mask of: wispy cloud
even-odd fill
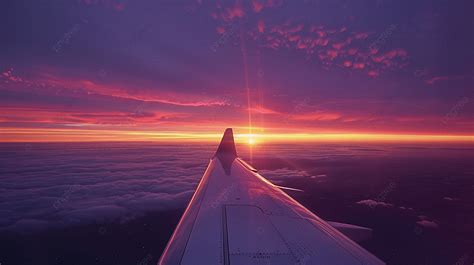
[[[445,81],[460,80],[467,78],[471,77],[470,76],[462,75],[451,75],[449,76],[435,76],[425,80],[426,83],[430,85],[433,85],[437,83]]]

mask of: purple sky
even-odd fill
[[[444,134],[471,134],[474,128],[474,53],[473,1],[415,1],[368,0],[358,1],[323,0],[293,1],[271,0],[235,1],[153,1],[101,0],[40,1],[24,0],[1,3],[0,82],[0,126],[11,131],[6,140],[19,140],[18,134],[27,130],[31,140],[37,129],[92,130],[221,132],[224,126],[243,127],[248,125],[248,112],[251,112],[252,126],[279,132],[372,132]]]

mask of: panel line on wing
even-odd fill
[[[230,264],[229,249],[228,232],[227,227],[227,216],[226,207],[227,206],[223,205],[222,210],[222,216],[223,242],[223,255],[224,265],[228,265]]]
[[[231,264],[273,264],[278,261],[279,263],[294,264],[298,260],[288,245],[285,239],[272,222],[269,215],[264,212],[261,208],[255,205],[243,205],[235,204],[233,205],[226,205],[226,217],[229,245],[229,258]]]

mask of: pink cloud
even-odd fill
[[[327,46],[327,45],[329,42],[329,40],[327,39],[318,38],[320,39],[315,39],[314,42],[316,45],[323,46],[323,47],[326,46]]]
[[[225,32],[225,28],[223,27],[217,27],[216,30],[219,34],[223,34]]]
[[[183,106],[195,106],[193,107],[203,106],[226,105],[224,101],[209,99],[182,94],[176,93],[173,95],[172,93],[165,93],[161,94],[145,88],[131,89],[128,85],[126,88],[121,86],[105,84],[100,84],[90,80],[56,80],[56,82],[63,82],[64,87],[68,87],[70,85],[84,88],[89,91],[97,94],[121,98],[138,100],[150,102],[155,102]],[[167,94],[167,96],[163,95]]]
[[[369,76],[373,78],[379,76],[379,72],[378,72],[374,70],[370,70],[368,73],[368,77]]]
[[[426,228],[437,229],[439,228],[439,226],[436,222],[427,220],[422,220],[417,222],[415,222],[419,225]]]
[[[10,68],[2,73],[1,75],[5,80],[13,82],[23,82],[23,79],[19,77],[14,75],[13,70],[13,68]]]
[[[460,199],[456,198],[448,197],[443,197],[443,200],[450,201],[457,201]]]
[[[304,27],[304,25],[305,24],[301,23],[295,26],[296,27],[289,28],[287,32],[292,33],[294,33],[302,31]]]
[[[233,7],[235,8],[229,9],[228,8],[229,18],[233,19],[234,18],[242,18],[245,14],[244,9],[238,3],[237,5]]]
[[[227,22],[231,21],[235,19],[241,18],[245,16],[245,11],[241,4],[240,5],[240,1],[238,1],[232,6],[228,7],[223,10],[225,11],[217,11],[219,12],[210,15],[217,19],[221,18],[222,20]],[[217,3],[217,4],[219,8],[219,3]],[[220,7],[219,10],[221,10]]]
[[[255,13],[259,13],[265,8],[269,8],[276,7],[282,4],[282,1],[280,0],[276,1],[272,0],[266,0],[268,1],[262,0],[252,0],[251,4],[252,6],[252,8]]]
[[[123,11],[125,8],[125,3],[117,3],[113,5],[115,9],[119,11]]]
[[[348,37],[345,41],[336,43],[333,44],[332,47],[339,50],[344,47],[351,44],[352,42],[352,38],[350,37]]]
[[[304,49],[308,46],[303,42],[301,41],[299,42],[298,43],[297,48],[300,49]]]
[[[457,75],[453,75],[455,76],[436,76],[429,79],[425,80],[425,83],[432,85],[438,82],[442,81],[459,80],[463,79],[467,76]]]
[[[327,53],[328,57],[330,60],[334,60],[338,55],[338,51],[334,50],[328,50]]]
[[[148,102],[155,102],[180,106],[200,107],[201,106],[223,106],[230,105],[224,100],[218,99],[199,94],[172,92],[174,91],[153,88],[153,86],[136,86],[129,84],[106,83],[93,80],[71,77],[67,77],[58,73],[55,69],[45,67],[41,72],[37,72],[31,73],[34,77],[29,80],[17,78],[14,80],[21,80],[22,88],[41,88],[43,93],[58,93],[59,90],[62,93],[75,93],[78,91],[86,95],[100,95],[118,98],[136,100]],[[12,79],[11,71],[7,71],[1,75]]]
[[[257,26],[259,32],[262,33],[264,32],[265,28],[265,24],[263,20],[259,20]]]
[[[383,55],[381,56],[376,56],[372,57],[372,60],[377,63],[380,63],[384,61],[385,57]]]
[[[154,124],[188,117],[188,114],[173,112],[146,110],[133,110],[132,112],[120,111],[86,110],[78,108],[75,109],[70,107],[64,109],[60,107],[52,108],[49,106],[38,106],[34,107],[8,107],[0,108],[6,122],[16,121],[40,123],[47,123],[55,125],[64,125],[68,126],[76,124],[88,125],[141,124]]]
[[[306,54],[306,59],[315,59],[325,66],[337,66],[347,68],[351,67],[358,70],[367,69],[368,76],[375,77],[390,70],[400,69],[408,64],[407,59],[409,54],[403,49],[399,48],[391,49],[383,54],[379,54],[379,50],[373,49],[366,51],[362,51],[357,48],[371,34],[367,32],[352,32],[345,26],[340,29],[327,29],[321,25],[306,25],[302,23],[294,23],[290,20],[280,25],[268,25],[268,21],[264,24],[258,22],[257,29],[252,31],[252,37],[256,40],[261,40],[261,45],[275,50],[283,48],[298,50]]]
[[[263,10],[264,6],[264,4],[258,0],[253,0],[252,3],[253,10],[257,13],[258,13]]]
[[[290,35],[288,38],[288,40],[294,42],[292,41],[296,41],[300,40],[301,36],[297,35]]]
[[[343,65],[346,67],[351,67],[352,66],[352,62],[350,61],[344,61]]]
[[[344,48],[344,43],[335,43],[331,46],[334,48],[338,50],[340,50],[343,46]]]
[[[365,67],[365,63],[364,63],[358,62],[360,63],[354,63],[353,66],[354,69],[364,69]]]
[[[393,204],[377,201],[369,199],[365,200],[362,200],[355,203],[357,204],[367,206],[373,208],[377,207],[390,208],[394,206]]]
[[[331,121],[340,119],[342,116],[341,114],[333,112],[325,112],[315,111],[317,112],[312,112],[300,114],[291,115],[294,120],[311,121]]]
[[[284,2],[281,0],[267,0],[266,5],[268,7],[275,7],[279,6]]]
[[[394,49],[387,52],[383,54],[377,56],[373,56],[371,57],[373,61],[377,63],[381,63],[390,64],[391,60],[398,57],[402,59],[405,59],[407,56],[407,52],[403,49],[399,49],[401,48],[397,49]],[[370,53],[373,54],[377,53],[377,50],[375,53],[373,52]]]
[[[361,33],[356,33],[354,37],[357,39],[366,39],[369,35],[368,33],[364,32],[359,32]]]
[[[374,55],[378,53],[379,51],[379,49],[378,48],[370,47],[369,49],[369,53],[372,55]]]
[[[351,55],[355,55],[356,54],[358,50],[355,48],[351,48],[348,50],[348,54]]]
[[[392,59],[398,56],[400,56],[401,57],[406,56],[406,51],[405,51],[401,49],[394,49],[396,50],[392,50],[386,53],[385,54],[384,56],[389,59]]]
[[[326,37],[327,33],[326,35],[326,32],[319,30],[320,31],[316,31],[316,32],[320,38],[322,38]]]

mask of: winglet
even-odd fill
[[[225,131],[221,141],[217,150],[215,154],[215,157],[219,158],[219,159],[227,174],[230,174],[230,171],[231,165],[235,158],[237,158],[237,154],[235,146],[232,128],[227,128]]]
[[[215,156],[231,156],[235,158],[237,157],[237,154],[235,146],[232,128],[227,128],[225,131],[219,146],[216,152]]]

